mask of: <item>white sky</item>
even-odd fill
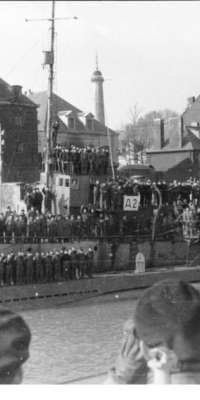
[[[94,112],[93,86],[90,81],[91,75],[95,68],[95,56],[98,51],[100,68],[106,80],[104,84],[104,93],[107,124],[116,129],[130,120],[130,109],[137,103],[142,113],[156,109],[169,108],[179,112],[183,111],[186,106],[188,97],[200,94],[200,2],[182,1],[165,2],[161,1],[129,1],[56,1],[56,17],[78,16],[79,20],[56,21],[57,41],[55,92],[82,110]],[[21,84],[24,90],[40,91],[47,89],[47,69],[42,69],[43,56],[42,51],[48,50],[49,40],[49,22],[25,22],[25,18],[49,18],[51,10],[51,1],[4,1],[0,0],[0,46],[1,52],[0,77],[12,84]]]

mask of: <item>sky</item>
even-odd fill
[[[105,114],[107,125],[114,129],[121,129],[127,123],[131,122],[131,112],[136,104],[141,114],[154,110],[168,108],[181,113],[186,107],[188,97],[200,95],[200,1],[65,1],[56,1],[56,17],[69,17],[69,20],[56,20],[56,54],[54,92],[84,111],[94,112],[94,85],[91,81],[91,76],[95,68],[95,58],[98,53],[99,67],[105,79],[104,86]],[[0,0],[0,46],[1,52],[0,77],[9,83],[22,85],[24,91],[30,89],[34,92],[46,90],[48,81],[48,70],[42,66],[43,62],[43,51],[49,49],[50,37],[50,23],[46,21],[32,21],[26,22],[25,19],[49,18],[51,13],[51,1],[4,1]],[[77,15],[78,20],[71,19]]]

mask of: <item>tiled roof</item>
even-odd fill
[[[7,83],[7,82],[0,78],[0,103],[7,102],[13,103],[14,101],[13,91],[12,86]],[[34,106],[34,107],[36,106],[34,102],[26,96],[24,94],[20,94],[18,98],[17,99],[17,103],[25,105]]]
[[[43,131],[45,130],[47,114],[47,102],[48,96],[46,91],[42,91],[44,92],[30,93],[29,96],[30,100],[31,100],[39,106],[38,109],[39,131]],[[80,110],[69,103],[54,93],[53,92],[52,109],[53,119],[57,117],[58,112],[63,111],[72,111],[78,112],[82,111]]]
[[[71,112],[77,116],[76,123],[76,129],[80,133],[88,131],[86,127],[83,122],[82,117],[80,119],[80,115],[85,116],[85,113],[62,98],[54,93],[52,103],[52,109],[53,119],[60,116],[59,120],[60,124],[59,132],[60,130],[63,133],[69,133],[69,130],[67,126],[65,115],[70,115]],[[43,131],[45,130],[47,114],[47,91],[32,93],[28,97],[33,101],[39,106],[38,109],[39,131]],[[93,119],[93,131],[103,135],[107,135],[107,127],[94,118]],[[109,132],[112,134],[117,134],[114,131],[109,128]],[[87,115],[91,114],[92,113],[87,113]]]

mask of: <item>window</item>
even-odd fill
[[[59,181],[59,186],[63,186],[63,178],[60,178]]]
[[[65,187],[69,187],[69,179],[65,179]]]
[[[23,153],[24,151],[24,143],[20,142],[18,142],[16,146],[16,153]]]
[[[70,117],[69,117],[68,124],[70,129],[74,129],[74,124],[75,126],[74,121],[75,123],[74,118]]]
[[[23,127],[23,116],[21,115],[16,115],[14,118],[15,125],[19,127]]]
[[[92,119],[87,119],[86,124],[87,124],[87,128],[90,130],[92,130],[92,125],[93,125],[92,123]]]

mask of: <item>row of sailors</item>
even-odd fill
[[[158,190],[162,199],[162,204],[173,204],[175,201],[180,208],[186,208],[191,201],[195,201],[199,206],[200,202],[200,184],[196,182],[195,184],[190,184],[186,182],[179,183],[175,181],[169,184],[164,181],[152,182],[148,179],[140,184],[138,179],[119,177],[114,178],[109,178],[103,182],[92,179],[90,181],[90,186],[89,201],[98,208],[109,210],[119,210],[123,208],[123,200],[125,195],[132,196],[140,196],[140,205],[142,209],[150,206],[159,204]]]
[[[92,278],[94,259],[94,251],[90,247],[86,252],[81,248],[76,250],[75,248],[67,249],[63,248],[62,250],[55,250],[44,253],[45,252],[36,252],[33,254],[31,249],[29,249],[25,252],[21,251],[15,254],[12,250],[9,254],[0,253],[0,282],[1,286],[8,285],[18,285],[40,283],[56,282],[77,279],[81,279],[85,277]]]
[[[103,174],[107,174],[108,169],[109,165],[109,150],[106,148],[94,148],[90,146],[72,146],[74,145],[66,146],[57,144],[52,151],[51,156],[51,164],[52,168],[58,172],[64,173],[68,173],[68,166],[71,165],[72,169],[72,173],[77,174],[83,175],[92,174],[96,174],[100,175]]]
[[[92,208],[89,212],[86,207],[78,216],[72,215],[64,217],[60,215],[44,214],[34,213],[34,209],[32,216],[29,211],[27,217],[23,211],[19,215],[13,212],[7,216],[0,212],[0,242],[2,243],[13,242],[11,243],[20,242],[50,242],[59,241],[59,242],[90,237],[98,237],[104,225],[105,230],[111,232],[115,232],[116,227],[113,227],[114,222],[112,216],[100,214],[93,209]]]
[[[156,184],[150,182],[142,184],[138,184],[137,182],[133,180],[120,177],[116,179],[109,178],[105,181],[101,182],[98,180],[94,181],[90,180],[90,186],[89,201],[96,207],[101,209],[112,210],[123,210],[123,201],[125,195],[130,196],[139,196],[141,208],[146,208],[154,204],[158,205],[159,200],[156,189]]]

